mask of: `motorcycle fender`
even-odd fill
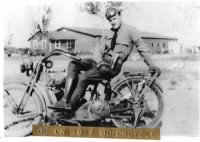
[[[163,93],[163,89],[162,88],[156,80],[154,83],[157,88],[158,88],[161,93]]]
[[[163,89],[162,88],[158,82],[158,81],[155,80],[154,83],[157,88],[158,88],[161,93],[163,93]],[[144,78],[141,76],[136,76],[136,77],[140,78]],[[145,79],[151,81],[147,78],[145,78]],[[131,76],[130,78],[132,78]]]
[[[56,95],[50,94],[49,94],[45,88],[45,87],[42,83],[38,83],[37,85],[36,83],[36,87],[39,92],[40,92],[41,96],[45,99],[46,105],[49,105],[53,103],[53,104],[57,102],[57,100],[55,96]]]
[[[123,79],[125,78],[119,78],[121,79],[117,79],[117,81],[115,80],[113,84],[112,82],[112,86],[115,86],[112,88],[116,88],[114,87],[116,86],[125,80]],[[155,86],[158,88],[161,93],[163,93],[163,89],[162,88],[157,81],[154,81]],[[141,76],[136,76],[132,77],[126,77],[126,79],[137,78],[144,78]],[[148,80],[147,77],[146,79]],[[121,80],[121,81],[120,82],[120,80]]]
[[[36,84],[38,85],[35,85],[34,89],[39,92],[39,97],[42,98],[40,99],[44,101],[42,101],[43,105],[43,109],[46,110],[48,102],[48,98],[46,94],[40,85]]]

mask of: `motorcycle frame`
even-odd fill
[[[48,54],[36,64],[36,66],[33,71],[30,78],[29,82],[27,83],[27,87],[25,91],[21,101],[17,109],[18,112],[23,111],[23,106],[25,106],[27,101],[28,97],[32,95],[33,90],[39,90],[37,89],[40,83],[39,84],[39,79],[41,74],[44,69],[45,61],[47,61],[49,57],[53,56],[54,55],[64,55],[64,56],[72,59],[73,60],[79,61],[82,59],[79,57],[75,56],[75,54],[62,50],[58,49],[56,49],[54,50]],[[44,101],[48,98],[49,103],[52,103],[52,99],[49,99],[52,97],[49,94],[47,89],[45,89],[45,93],[47,93],[48,95],[44,95],[44,93],[41,94],[40,97],[44,105],[45,111],[47,114],[47,109],[46,101]],[[37,93],[40,94],[42,93],[40,92],[42,91],[38,91],[41,93]],[[47,71],[47,67],[46,70],[44,71]],[[45,97],[43,96],[47,96]]]
[[[76,56],[72,53],[58,49],[55,49],[38,62],[31,75],[30,81],[27,84],[27,88],[19,105],[17,109],[19,112],[22,111],[23,111],[23,106],[25,106],[27,101],[28,97],[32,95],[33,90],[36,91],[42,101],[43,107],[45,113],[44,116],[47,116],[47,104],[52,104],[55,97],[55,95],[53,99],[51,94],[49,94],[48,89],[49,88],[43,87],[40,86],[42,85],[39,80],[41,74],[44,69],[45,61],[47,61],[48,58],[54,55],[60,54],[72,59],[73,60],[77,61],[81,61],[81,58]],[[134,76],[139,76],[144,78],[144,79],[149,81],[150,83],[149,85],[154,82],[160,91],[163,92],[161,87],[155,82],[155,80],[157,76],[156,73],[151,79],[145,78],[145,73],[134,73],[132,74],[124,75],[124,79],[122,81],[126,80],[126,81],[130,78]],[[111,94],[109,94],[107,95],[111,95],[113,93],[119,95],[120,95],[116,90],[115,92],[115,87],[111,87],[110,81],[109,83],[109,87],[107,86],[108,82],[109,81],[105,82],[101,81],[99,83],[95,85],[93,90],[91,90],[91,97],[92,95],[91,99],[93,99],[92,96],[93,98],[95,94],[92,94],[95,90],[98,93],[97,88],[98,84],[101,84],[106,88],[104,89],[109,89],[109,90]],[[114,85],[115,86],[121,83],[121,81]],[[98,99],[98,95],[97,93],[96,96],[97,94],[96,99]],[[43,90],[39,88],[41,88],[46,88]],[[105,97],[104,99],[106,99],[106,96]],[[47,72],[47,67],[46,70]]]

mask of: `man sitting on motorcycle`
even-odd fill
[[[113,78],[120,72],[123,64],[127,59],[131,52],[133,47],[135,47],[139,53],[144,59],[144,61],[148,66],[150,71],[159,71],[159,69],[153,64],[152,60],[149,55],[149,51],[147,47],[141,38],[141,36],[137,29],[129,25],[123,23],[121,17],[121,13],[118,9],[113,7],[107,8],[105,16],[111,25],[112,26],[106,38],[105,46],[101,46],[97,51],[95,55],[100,55],[100,60],[97,60],[97,56],[95,59],[89,58],[80,60],[82,62],[71,61],[68,67],[67,76],[65,86],[65,91],[64,95],[61,100],[54,105],[49,108],[61,108],[70,109],[73,111],[75,111],[79,105],[83,97],[87,87],[90,83]],[[85,71],[85,72],[80,74],[80,71]]]

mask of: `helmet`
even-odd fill
[[[120,10],[118,8],[112,7],[108,7],[106,10],[106,11],[105,15],[108,20],[117,14],[121,15],[120,14]]]

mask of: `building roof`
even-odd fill
[[[96,38],[94,37],[101,37],[102,29],[90,28],[83,28],[75,27],[71,28],[67,27],[62,27],[56,30],[57,31],[67,30],[82,34]]]
[[[97,37],[101,37],[101,36],[103,32],[103,31],[108,32],[109,29],[105,29],[101,30],[103,29],[91,28],[85,28],[71,27],[73,28],[66,27],[62,27],[56,30],[57,31],[52,31],[48,32],[48,38],[52,40],[60,40],[71,39],[75,39],[77,38],[75,34],[73,36],[72,32],[83,34],[87,36],[95,38]],[[167,36],[155,33],[147,32],[141,32],[143,40],[144,39],[158,39],[175,40],[179,40],[176,38]],[[36,35],[41,32],[37,32],[29,38],[28,41],[32,39]],[[72,31],[71,33],[65,32],[60,32],[64,30],[65,30]]]
[[[28,38],[28,42],[29,41],[37,35],[42,33],[40,32],[42,31],[38,31],[30,37]]]
[[[108,32],[109,29],[105,29],[101,30],[103,29],[91,28],[79,28],[75,27],[71,28],[67,27],[62,27],[56,30],[58,31],[67,30],[83,34],[94,37],[101,37],[103,30],[106,32]],[[142,38],[147,39],[162,39],[173,40],[177,40],[177,38],[167,36],[155,33],[149,32],[141,32],[142,36]]]
[[[76,39],[76,36],[71,33],[66,32],[52,31],[54,32],[49,32],[48,34],[48,38],[51,40],[59,40],[72,39]]]
[[[72,39],[76,39],[76,36],[71,33],[64,32],[54,31],[49,31],[47,35],[48,39],[53,40],[59,40]],[[28,41],[29,41],[35,37],[36,35],[41,34],[43,33],[40,31],[39,31],[37,32],[28,39]]]
[[[141,32],[142,36],[142,38],[147,39],[161,39],[174,40],[179,40],[176,38],[167,36],[155,33],[147,32]]]

